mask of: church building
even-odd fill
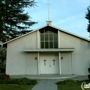
[[[77,35],[75,35],[64,30],[58,28],[51,25],[50,21],[48,21],[46,25],[38,29],[28,33],[22,36],[16,38],[5,43],[3,44],[7,46],[7,50],[6,65],[6,74],[13,75],[32,75],[51,74],[68,75],[73,75],[71,74],[78,75],[88,75],[88,69],[90,66],[90,41],[87,39],[81,37]]]
[[[44,26],[36,30],[30,32],[4,43],[4,47],[5,45],[7,48],[6,65],[6,74],[13,75],[43,75],[43,74],[47,75],[51,74],[66,75],[88,75],[88,68],[90,68],[90,40],[84,38],[66,31],[51,25],[50,17],[48,17],[47,25]],[[48,10],[49,12],[49,9]]]

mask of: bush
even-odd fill
[[[5,73],[5,65],[1,64],[0,65],[0,73]]]
[[[0,74],[0,79],[4,79],[2,80],[6,79],[10,79],[10,76],[6,74]]]
[[[88,68],[88,72],[90,73],[90,68]],[[89,81],[90,79],[90,75],[88,75]]]
[[[88,75],[89,81],[90,79],[90,75]]]
[[[88,72],[90,73],[90,68],[88,68]]]
[[[37,80],[33,80],[25,78],[20,78],[22,79],[18,79],[18,84],[30,85],[34,85],[37,84]]]
[[[66,80],[55,83],[57,84],[60,85],[58,84],[63,85],[67,85],[65,84],[69,85],[73,85],[81,83],[82,82],[80,82],[77,80],[70,79],[66,79]]]
[[[25,85],[33,85],[37,84],[37,80],[33,80],[25,78],[21,78],[19,79],[12,79],[0,80],[0,84],[12,84]]]
[[[0,68],[0,73],[5,73],[5,68]]]

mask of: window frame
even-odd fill
[[[58,48],[58,32],[55,32],[50,30],[43,30],[43,32],[40,33],[40,45],[42,49],[54,49],[54,48]],[[52,38],[49,37],[52,36]],[[42,43],[43,43],[43,46],[42,46]],[[43,37],[44,39],[41,38]],[[57,45],[54,44],[56,43]],[[55,35],[55,38],[54,38]],[[45,35],[43,36],[43,35]],[[51,44],[51,43],[53,43]],[[47,43],[47,44],[46,44]],[[51,46],[52,45],[52,46]]]

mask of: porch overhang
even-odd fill
[[[24,49],[23,52],[73,52],[74,50],[74,48],[61,48],[57,49]]]

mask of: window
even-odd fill
[[[48,31],[43,30],[45,31],[41,32],[41,48],[58,48],[58,33],[57,32],[46,30]]]

